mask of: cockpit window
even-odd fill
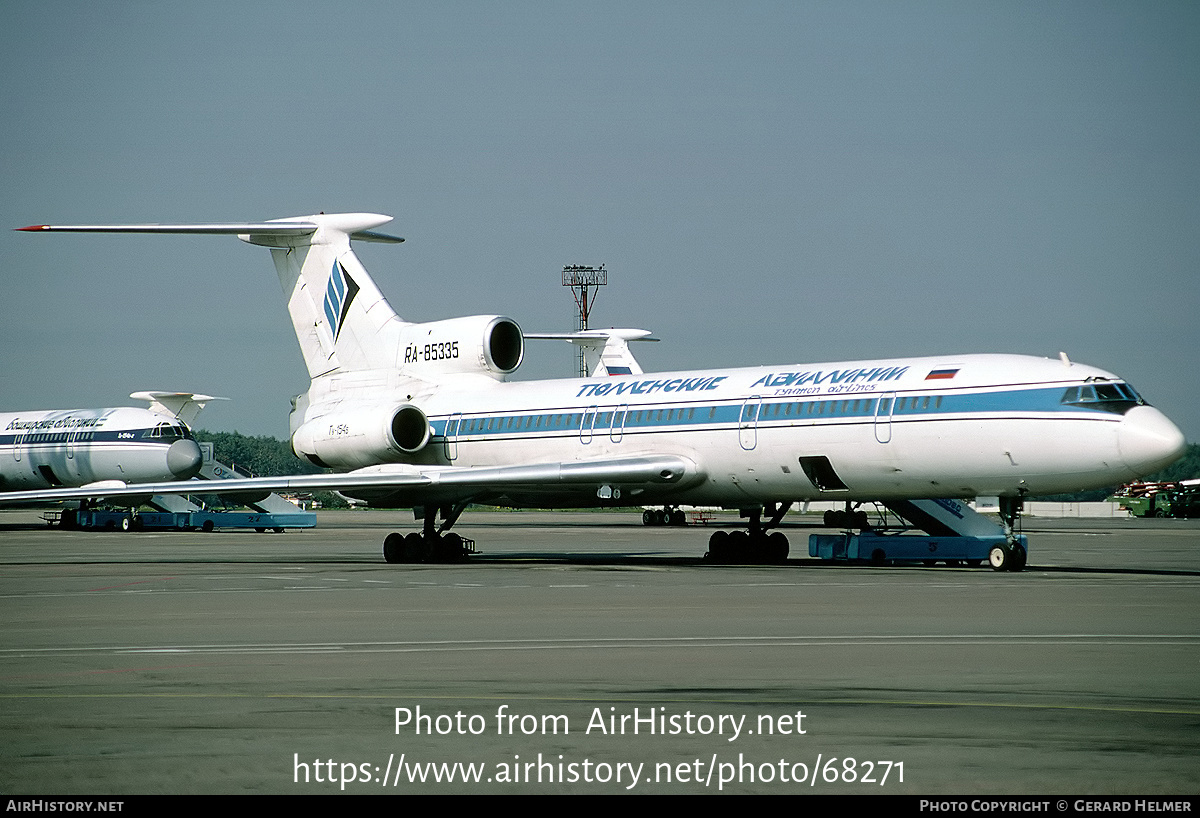
[[[164,442],[171,442],[181,439],[192,439],[192,436],[187,427],[181,424],[172,424],[164,422],[157,424],[154,428],[146,430],[143,434],[142,438],[157,440]]]
[[[1118,382],[1106,382],[1067,388],[1062,396],[1061,404],[1119,414],[1127,413],[1132,407],[1146,404],[1140,395],[1129,384]]]

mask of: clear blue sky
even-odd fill
[[[0,5],[3,183],[0,224],[233,221],[348,210],[390,213],[405,245],[360,247],[360,256],[403,318],[419,321],[480,312],[510,314],[529,331],[570,329],[574,304],[558,278],[563,264],[607,264],[610,285],[599,294],[592,325],[646,327],[664,341],[635,348],[648,370],[964,352],[1058,353],[1120,373],[1200,441],[1197,308],[1200,290],[1200,4],[1193,2],[656,2],[648,3],[506,2],[8,2]],[[199,427],[285,437],[289,397],[308,386],[268,253],[228,238],[32,235],[0,230],[4,322],[0,410],[127,404],[134,389],[188,389],[232,398],[201,415]],[[522,376],[570,375],[574,364],[567,345],[533,341]]]

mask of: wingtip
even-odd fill
[[[51,225],[32,225],[30,226],[16,228],[13,230],[20,231],[46,231],[51,229]]]

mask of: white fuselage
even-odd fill
[[[406,506],[440,509],[449,525],[469,502],[538,506],[694,503],[750,508],[817,498],[854,501],[1038,495],[1114,485],[1159,469],[1181,456],[1185,446],[1181,431],[1114,374],[1071,362],[1013,355],[965,355],[523,382],[507,380],[523,359],[523,335],[515,320],[484,314],[416,324],[401,320],[351,249],[352,239],[397,244],[404,239],[375,232],[391,217],[366,213],[321,214],[265,222],[194,225],[32,225],[26,231],[229,234],[270,250],[312,386],[292,414],[292,448],[311,461],[349,474],[240,482],[237,487],[325,487],[382,504]]]
[[[117,481],[132,483],[186,479],[196,474],[201,466],[201,451],[186,426],[175,418],[138,408],[120,407],[99,409],[45,410],[0,414],[0,492],[82,486],[101,481]]]
[[[315,379],[303,420],[327,433],[326,447],[339,467],[354,468],[389,462],[478,467],[670,454],[690,459],[703,479],[625,499],[734,506],[813,499],[881,500],[907,498],[1038,495],[1114,485],[1155,470],[1177,458],[1185,443],[1179,429],[1111,373],[1083,365],[1018,355],[964,355],[943,357],[835,363],[510,383],[483,376],[442,377],[433,385],[405,378],[383,390],[381,382],[400,373],[351,373]],[[340,412],[341,407],[380,401],[381,393],[393,396],[383,404],[417,406],[428,417],[431,435],[419,452],[404,453],[356,443],[370,439],[380,414]],[[551,505],[581,503],[579,494],[516,490],[498,498],[502,503]]]

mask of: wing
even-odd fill
[[[130,484],[110,480],[81,487],[0,493],[0,505],[69,500],[103,500],[122,505],[135,505],[152,495],[217,495],[234,499],[260,499],[272,492],[336,491],[384,507],[409,507],[464,502],[497,502],[595,505],[597,497],[614,500],[648,493],[672,492],[704,478],[695,462],[675,455],[656,455],[613,459],[489,467],[427,467],[404,465],[374,466],[347,473],[184,481]]]

